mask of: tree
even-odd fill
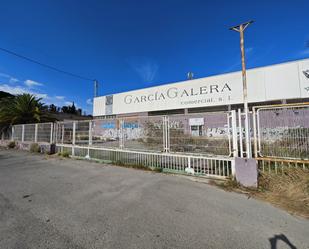
[[[53,104],[51,104],[50,106],[49,104],[48,110],[49,108],[49,112],[54,113],[58,112],[57,111],[57,107]]]
[[[78,108],[80,109],[76,109],[76,107],[73,101],[72,105],[64,106],[61,108],[61,110],[64,114],[65,113],[77,115],[81,116],[82,114],[82,109]]]
[[[69,113],[74,114],[76,114],[76,108],[74,102],[73,102],[72,106],[69,106]]]
[[[68,106],[63,106],[61,109],[62,112],[65,113],[69,113],[69,109]]]
[[[14,97],[10,97],[4,98],[0,100],[0,126],[7,126],[15,124],[44,122],[51,121],[53,120],[48,114],[40,98],[36,98],[34,95],[28,94],[21,94]]]
[[[14,95],[12,95],[9,93],[2,91],[0,91],[0,99],[10,97],[14,97]]]

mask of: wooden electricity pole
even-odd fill
[[[245,129],[246,149],[246,157],[251,159],[252,155],[250,137],[249,119],[248,98],[247,88],[246,69],[245,59],[244,38],[244,32],[245,30],[249,25],[253,23],[253,21],[249,21],[230,28],[230,30],[233,30],[240,33],[240,41],[241,57],[242,71],[243,91],[244,110],[245,118]]]

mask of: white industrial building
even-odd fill
[[[209,111],[227,110],[236,109],[242,107],[243,101],[242,74],[239,70],[238,72],[234,72],[168,84],[104,96],[94,98],[93,115],[96,118],[101,118],[115,116],[129,116],[136,115],[140,116],[181,113],[191,113]],[[308,102],[309,98],[309,59],[305,59],[284,63],[251,69],[247,70],[248,98],[249,106],[282,103]]]

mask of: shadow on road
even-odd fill
[[[277,241],[280,240],[284,242],[292,249],[297,249],[296,246],[294,246],[284,234],[279,234],[281,235],[276,235],[273,237],[269,238],[270,244],[271,245],[271,249],[277,249]]]

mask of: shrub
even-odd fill
[[[36,143],[32,143],[30,146],[30,152],[36,153],[40,153],[41,151],[40,146]]]
[[[68,151],[64,151],[63,153],[62,151],[62,156],[65,157],[69,157],[69,155],[70,155]]]
[[[64,151],[62,152],[58,152],[58,156],[66,157],[70,157],[68,156],[70,155],[68,151]]]
[[[15,141],[10,141],[7,146],[7,147],[11,149],[15,148],[16,144]]]

